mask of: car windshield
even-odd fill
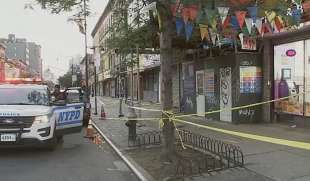
[[[17,88],[1,88],[0,91],[0,105],[48,105],[49,101],[47,90],[41,89],[21,88],[15,89]]]
[[[74,90],[71,90],[67,91],[67,101],[70,103],[78,103],[83,101],[81,96],[79,92],[80,91]]]

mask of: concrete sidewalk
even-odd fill
[[[204,129],[189,125],[182,125],[183,129],[189,130],[195,133],[219,139],[240,146],[245,155],[245,165],[247,169],[251,170],[254,174],[247,174],[259,178],[260,174],[270,179],[287,181],[291,180],[298,181],[305,180],[310,181],[310,151],[274,144],[238,137],[210,130]],[[292,128],[286,125],[278,124],[250,124],[234,125],[226,123],[214,121],[206,121],[205,119],[197,117],[186,118],[187,122],[188,121],[223,129],[271,137],[306,142],[310,142],[310,130],[299,128]],[[93,118],[97,125],[101,127],[103,132],[122,150],[128,149],[127,142],[127,128],[124,121],[118,120],[109,120],[101,121],[94,116]],[[105,110],[108,118],[118,118],[119,103],[119,99],[115,99],[107,97],[98,97],[98,105],[104,104]],[[157,121],[139,121],[137,131],[141,132],[153,130],[159,130]],[[141,117],[160,117],[161,113],[159,112],[151,112],[141,111]],[[140,106],[147,108],[160,109],[160,105],[156,104],[148,104]],[[123,103],[123,111],[126,116],[127,108]]]

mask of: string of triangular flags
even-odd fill
[[[233,38],[240,33],[246,36],[254,37],[263,36],[268,33],[277,33],[285,31],[292,27],[298,27],[302,21],[302,17],[304,13],[310,12],[310,1],[292,0],[290,6],[277,7],[273,9],[269,9],[264,11],[263,15],[259,15],[259,11],[262,11],[263,8],[256,5],[252,5],[241,9],[235,8],[240,4],[244,4],[249,3],[250,0],[230,0],[234,7],[225,7],[223,6],[212,9],[197,5],[194,0],[176,0],[175,3],[171,4],[171,9],[172,13],[175,18],[176,27],[176,31],[179,36],[184,35],[187,41],[191,39],[195,26],[200,28],[201,40],[212,41],[212,44],[220,43],[231,43]],[[277,2],[277,1],[270,0],[268,3]]]

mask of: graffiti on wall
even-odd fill
[[[232,107],[231,88],[231,67],[220,68],[220,108],[223,109],[228,109]],[[220,120],[230,122],[232,121],[232,112],[230,111],[222,111],[220,114]]]
[[[246,109],[242,109],[238,111],[239,115],[239,117],[247,119],[251,119],[250,120],[254,118],[255,114],[255,110],[251,109],[252,108],[248,108]]]

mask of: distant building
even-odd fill
[[[0,81],[3,81],[5,77],[5,59],[6,55],[5,52],[6,46],[4,44],[0,43]]]
[[[6,53],[7,58],[11,59],[15,59],[24,61],[29,67],[31,71],[32,72],[41,77],[42,73],[42,65],[41,50],[41,46],[33,42],[29,42],[24,38],[16,38],[14,34],[9,34],[7,39],[0,39],[0,42],[4,43],[6,47],[5,53]]]

